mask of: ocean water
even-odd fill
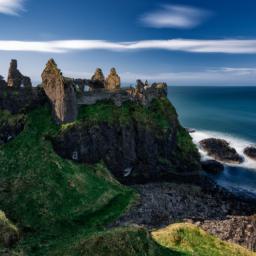
[[[251,194],[256,197],[256,161],[247,158],[243,153],[244,147],[252,145],[256,145],[256,87],[186,87],[170,86],[168,89],[168,97],[175,106],[181,122],[184,127],[194,128],[196,132],[190,134],[197,145],[200,140],[212,137],[221,138],[227,140],[246,160],[240,165],[226,165],[224,172],[211,176],[217,183],[229,189],[243,193]],[[202,151],[200,151],[202,158],[210,158]]]

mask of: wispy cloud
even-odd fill
[[[211,13],[208,11],[194,7],[178,5],[164,5],[161,9],[153,12],[144,14],[140,19],[143,24],[149,27],[160,28],[192,28],[197,26],[203,22]]]
[[[163,81],[167,82],[171,85],[237,85],[241,84],[246,85],[256,85],[256,68],[248,68],[240,67],[242,68],[225,67],[220,68],[208,69],[194,71],[170,72],[162,73],[151,74],[143,73],[136,73],[128,72],[121,74],[122,80],[128,83],[133,82],[137,79],[148,80],[151,82],[158,81]]]
[[[24,10],[23,7],[24,0],[0,0],[0,13],[10,15],[18,15],[19,12],[23,10]]]
[[[130,42],[115,42],[100,40],[71,40],[49,41],[12,41],[0,40],[0,51],[20,51],[41,52],[64,53],[72,51],[106,50],[113,51],[154,50],[179,51],[197,53],[212,53],[235,54],[256,54],[256,40],[238,40],[234,39],[212,40],[200,40],[178,39],[172,39],[170,40],[146,40]]]

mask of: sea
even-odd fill
[[[250,159],[243,154],[244,148],[251,145],[256,145],[256,87],[236,86],[228,86],[224,87],[216,86],[168,86],[168,97],[175,107],[178,113],[181,124],[185,127],[195,129],[195,133],[191,133],[194,142],[197,146],[200,140],[211,137],[225,139],[237,150],[237,152],[243,156],[245,160],[242,164],[232,165],[225,165],[224,171],[215,175],[207,174],[221,186],[235,192],[248,195],[256,198],[256,161]],[[204,151],[199,150],[203,159],[209,158]]]

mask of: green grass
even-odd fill
[[[59,237],[65,230],[66,237],[72,237],[74,233],[87,232],[91,230],[103,228],[104,225],[121,214],[133,199],[135,194],[132,190],[122,186],[111,177],[108,172],[102,165],[88,166],[75,164],[71,161],[64,160],[53,151],[51,143],[46,137],[52,136],[58,132],[58,128],[52,121],[50,111],[46,106],[29,114],[25,129],[16,139],[5,145],[0,147],[0,180],[1,186],[0,197],[1,207],[10,218],[19,224],[22,229],[29,231],[25,238],[21,242],[20,246],[29,251],[31,248],[42,256],[41,252],[47,252],[55,244],[59,244]]]
[[[19,256],[119,256],[220,256],[224,255],[249,256],[255,255],[240,247],[226,243],[194,227],[180,224],[150,233],[142,227],[133,227],[109,229],[105,227],[119,216],[136,200],[137,196],[134,191],[118,183],[111,175],[102,163],[94,165],[81,165],[61,158],[53,150],[51,142],[47,139],[59,133],[61,129],[67,129],[72,125],[82,124],[85,119],[90,123],[107,122],[112,123],[118,121],[124,126],[131,120],[135,120],[151,129],[156,129],[162,133],[176,125],[176,113],[171,104],[166,100],[156,101],[147,109],[128,102],[119,108],[108,102],[102,102],[81,109],[78,121],[60,128],[53,123],[49,107],[42,107],[27,115],[25,129],[13,140],[5,145],[0,146],[0,198],[1,208],[12,222],[8,220],[4,214],[0,211],[0,233],[6,230],[18,233],[17,226],[21,234],[21,239],[14,248],[8,249],[0,247],[0,253]],[[181,129],[178,138],[179,149],[192,142]],[[8,122],[15,117],[6,112],[1,118]],[[1,221],[3,225],[1,230]]]
[[[82,124],[93,125],[97,124],[101,122],[106,122],[110,124],[119,124],[124,126],[129,124],[133,121],[136,121],[137,124],[154,131],[156,135],[160,134],[164,134],[168,129],[174,129],[176,125],[177,115],[175,109],[167,99],[164,98],[156,100],[153,100],[150,106],[147,108],[133,102],[126,101],[121,107],[117,107],[112,101],[100,101],[93,105],[87,106],[83,106],[80,108],[78,120],[70,125],[65,125],[61,128],[64,130],[68,128],[73,125]]]
[[[194,225],[186,223],[182,223],[178,224],[175,224],[165,228],[152,232],[152,236],[155,241],[160,245],[171,250],[175,250],[180,252],[187,256],[255,256],[256,254],[240,246],[231,243],[225,242],[213,236],[208,234]]]

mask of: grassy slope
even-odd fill
[[[93,166],[86,166],[75,164],[70,161],[64,160],[54,153],[50,142],[44,138],[55,133],[59,130],[52,122],[50,112],[47,108],[43,108],[30,113],[25,130],[14,140],[0,148],[0,182],[1,187],[0,196],[1,208],[7,213],[9,217],[20,225],[24,229],[30,231],[23,242],[22,247],[27,247],[31,249],[32,245],[34,252],[43,251],[47,252],[48,247],[54,246],[54,242],[59,243],[58,238],[64,231],[66,235],[72,237],[74,232],[79,234],[81,226],[87,229],[85,233],[98,229],[105,223],[118,216],[127,206],[134,196],[134,192],[129,189],[122,186],[108,176],[106,171],[101,165]],[[84,229],[80,231],[84,233]]]
[[[131,190],[122,186],[113,179],[101,164],[90,166],[79,165],[61,158],[55,154],[50,143],[46,138],[58,133],[58,127],[53,124],[49,109],[45,107],[34,111],[29,114],[25,129],[16,139],[5,145],[0,147],[0,197],[1,207],[6,213],[18,226],[23,233],[23,238],[17,246],[12,251],[13,255],[25,255],[98,256],[118,255],[127,256],[142,256],[146,255],[173,256],[207,255],[211,247],[215,248],[214,256],[221,255],[222,251],[233,253],[233,247],[219,241],[205,234],[200,235],[191,228],[182,233],[182,243],[174,242],[180,233],[176,230],[172,234],[160,231],[153,232],[153,239],[147,231],[139,227],[121,228],[108,230],[103,227],[120,215],[135,198],[135,193]],[[102,103],[87,108],[81,115],[85,114],[91,122],[108,119],[112,122],[111,118],[119,116],[125,124],[129,119],[133,106],[129,104],[119,110],[108,103]],[[141,123],[150,127],[155,127],[162,132],[170,125],[157,111],[151,111],[141,108],[133,111],[133,118],[137,118]],[[163,113],[165,102],[159,102],[155,104],[163,104]],[[201,253],[192,255],[192,250]],[[177,114],[170,109],[170,114]],[[234,254],[236,255],[253,255],[247,254]]]
[[[175,224],[165,228],[152,232],[152,236],[154,240],[164,247],[168,248],[172,250],[176,250],[188,256],[255,256],[256,254],[247,250],[240,246],[230,243],[225,242],[213,236],[209,235],[205,232],[197,227],[191,224],[186,223],[187,224]]]

